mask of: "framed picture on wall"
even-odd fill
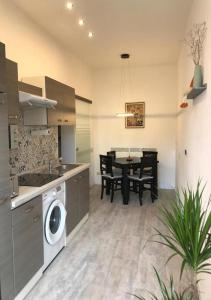
[[[126,117],[125,120],[125,128],[145,128],[145,102],[132,102],[128,103],[125,103],[125,112],[128,113],[132,113],[133,115],[134,116]]]

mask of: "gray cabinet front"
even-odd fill
[[[7,99],[5,94],[0,94],[0,300],[11,300],[14,298],[14,294],[13,287],[14,289],[13,276],[13,260],[12,227],[12,216],[10,208],[11,203],[10,194],[11,193],[9,183],[9,167],[8,134],[8,120]]]
[[[6,91],[5,78],[5,46],[4,44],[0,42],[0,92],[4,92]]]
[[[42,197],[38,196],[25,204],[19,207],[12,211],[13,229],[14,256],[14,270],[15,292],[16,296],[25,286],[35,274],[43,265],[43,233],[42,210]]]
[[[79,218],[80,220],[86,215],[89,210],[89,170],[84,170],[79,176]]]
[[[66,232],[68,236],[75,227],[76,227],[79,222],[78,213],[78,177],[77,175],[73,177],[66,181],[66,208],[67,212],[66,223]]]
[[[66,231],[68,236],[72,231],[89,211],[89,171],[88,169],[84,171],[66,181],[66,208],[67,212],[66,225]]]
[[[17,124],[18,120],[19,110],[19,103],[18,84],[18,67],[17,63],[10,60],[6,59],[6,85],[8,101],[8,116],[9,124]]]
[[[48,109],[48,125],[74,125],[75,123],[75,90],[71,87],[64,84],[48,77],[45,77],[45,87],[46,97],[50,99],[57,100],[57,104],[55,109]]]

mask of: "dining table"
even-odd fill
[[[123,204],[127,206],[129,202],[130,192],[129,180],[128,176],[129,174],[129,170],[138,168],[139,167],[141,162],[141,158],[139,157],[130,157],[132,158],[124,157],[120,157],[118,158],[114,158],[112,162],[113,166],[122,170],[122,192]],[[154,182],[153,182],[155,189],[155,198],[159,197],[158,196],[158,170],[158,161],[155,161],[155,165],[153,168],[153,174]],[[109,194],[109,188],[105,193]]]

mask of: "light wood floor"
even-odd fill
[[[154,233],[154,227],[161,228],[163,224],[158,220],[159,210],[158,208],[160,204],[167,205],[174,196],[173,191],[161,190],[159,194],[159,199],[153,205],[147,192],[144,197],[144,205],[140,207],[135,195],[131,197],[131,200],[128,206],[123,206],[121,200],[120,194],[116,194],[114,198],[114,203],[110,203],[108,198],[100,199],[100,191],[97,185],[91,191],[90,217],[88,221],[78,233],[50,266],[40,281],[28,296],[27,300],[118,300],[129,300],[136,299],[127,293],[135,293],[138,295],[146,295],[145,289],[156,293],[157,289],[157,285],[152,268],[154,265],[160,272],[165,280],[169,273],[178,274],[178,260],[176,259],[166,266],[165,263],[169,253],[167,249],[159,244],[150,241]]]

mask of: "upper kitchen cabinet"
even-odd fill
[[[43,89],[43,96],[49,99],[57,100],[57,104],[54,109],[47,109],[47,125],[75,125],[75,90],[71,87],[55,80],[51,78],[44,76],[46,77],[35,77],[23,78],[23,81],[29,84],[32,84],[39,87]],[[31,124],[34,125],[41,125],[39,124]]]
[[[2,92],[6,92],[5,77],[5,45],[2,43],[0,43],[0,93]]]
[[[8,59],[6,59],[6,88],[8,103],[8,115],[9,125],[12,125],[17,124],[18,120],[19,110],[19,104],[18,85],[18,67],[17,63]]]
[[[18,90],[23,92],[32,94],[38,96],[42,96],[42,88],[40,88],[36,86],[29,84],[28,84],[24,82],[19,81],[18,84]]]

